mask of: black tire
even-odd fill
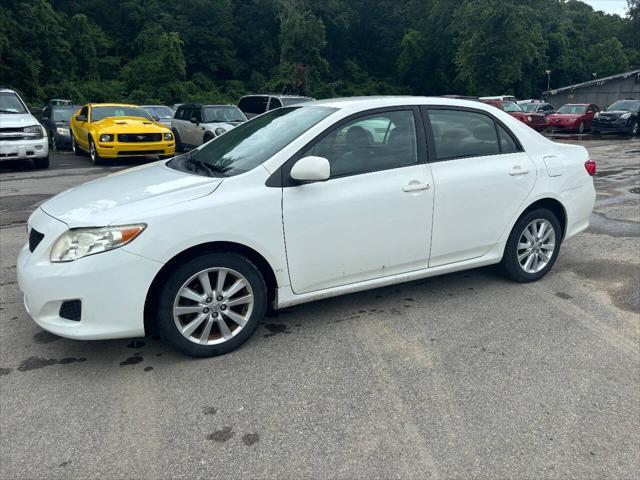
[[[631,135],[637,135],[640,133],[639,131],[640,127],[639,126],[639,122],[636,120],[632,125],[630,132]]]
[[[215,138],[213,134],[209,133],[208,133],[203,136],[203,144],[206,143],[214,138]]]
[[[48,169],[50,165],[50,163],[49,156],[48,156],[44,158],[37,158],[33,159],[33,163],[35,168],[38,169]]]
[[[514,226],[508,239],[500,266],[507,277],[512,280],[521,283],[526,283],[536,281],[545,276],[553,266],[558,256],[560,250],[562,239],[562,228],[558,219],[554,213],[544,208],[540,208],[529,212],[521,216]],[[546,266],[536,273],[530,273],[525,271],[518,261],[518,243],[526,228],[535,220],[546,220],[553,226],[555,239],[554,241],[555,247],[549,261]]]
[[[75,155],[80,156],[84,155],[84,151],[80,148],[75,139],[75,135],[71,131],[71,147],[72,151]]]
[[[581,121],[578,127],[577,132],[577,133],[581,134],[584,133],[585,129],[585,125],[584,121]]]
[[[199,256],[179,265],[168,277],[158,296],[156,314],[157,330],[161,337],[178,350],[189,356],[198,357],[209,357],[225,354],[237,348],[250,338],[265,315],[267,306],[267,291],[264,279],[258,268],[244,256],[234,253],[210,253]],[[210,345],[202,345],[188,339],[179,331],[174,320],[173,312],[174,302],[183,284],[198,273],[211,268],[224,268],[232,270],[242,275],[250,285],[254,300],[253,308],[246,324],[232,337],[222,343]]]
[[[103,159],[100,157],[94,142],[92,138],[90,136],[88,140],[89,150],[89,157],[91,161],[94,165],[99,165],[103,164]]]
[[[598,130],[592,128],[591,131],[592,134],[599,135],[601,132]]]
[[[49,140],[49,147],[52,152],[56,152],[58,150],[57,145],[55,138],[55,135],[52,133],[50,133]]]
[[[181,141],[181,139],[178,133],[174,128],[172,131],[174,136],[175,144],[175,151],[176,153],[180,153],[184,151],[184,147]]]

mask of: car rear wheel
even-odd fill
[[[103,162],[98,152],[94,142],[92,138],[90,136],[88,141],[89,145],[89,155],[91,160],[94,165],[99,165],[103,163]]]
[[[537,209],[523,215],[516,223],[508,239],[501,265],[507,277],[517,282],[525,283],[538,280],[547,274],[557,259],[562,239],[562,229],[559,221],[552,211],[545,209]]]
[[[72,151],[74,154],[79,156],[84,154],[84,153],[77,144],[73,132],[71,134],[71,147]]]
[[[264,280],[258,268],[245,257],[234,253],[212,253],[199,256],[180,265],[171,273],[160,293],[157,307],[158,331],[175,348],[188,355],[198,357],[208,357],[228,353],[243,344],[253,333],[264,316],[267,305],[267,293]]]

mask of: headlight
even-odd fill
[[[35,138],[42,138],[44,135],[44,128],[39,125],[34,125],[32,126],[28,126],[23,128],[24,133],[34,133],[39,135]]]
[[[56,130],[57,133],[61,135],[69,135],[70,133],[70,132],[69,128],[57,127]]]
[[[102,134],[100,137],[100,142],[110,142],[114,140],[114,135],[112,134]]]
[[[226,131],[227,130],[221,127],[217,127],[214,132],[216,136],[218,136],[224,134]]]
[[[164,139],[165,141],[169,141],[173,140],[173,134],[169,132],[165,133],[164,134]]]
[[[630,113],[632,112],[627,112],[623,114],[619,117],[622,119],[626,119],[630,118],[632,114]]]
[[[51,262],[70,262],[86,256],[104,252],[118,248],[128,243],[138,236],[146,227],[146,224],[129,225],[97,228],[81,228],[69,230],[60,236],[53,245],[50,257]]]

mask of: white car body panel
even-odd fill
[[[18,262],[18,278],[29,312],[42,327],[55,333],[75,338],[111,338],[143,334],[143,307],[150,284],[166,263],[188,249],[213,242],[228,242],[251,249],[264,258],[275,275],[276,289],[275,308],[500,262],[509,233],[524,210],[539,199],[559,200],[566,213],[565,240],[587,228],[595,197],[593,180],[583,167],[589,156],[583,147],[555,144],[506,113],[478,102],[440,98],[402,97],[365,97],[308,102],[300,108],[317,105],[332,107],[337,110],[295,139],[263,164],[243,174],[222,179],[193,175],[168,168],[165,161],[118,173],[72,189],[48,201],[29,218],[29,225],[46,235],[33,254],[25,246]],[[450,105],[486,111],[503,122],[518,138],[525,152],[428,163],[289,187],[265,186],[272,174],[319,134],[346,117],[369,109],[405,105]],[[63,264],[52,264],[47,258],[54,242],[67,228],[129,224],[144,223],[148,226],[135,240],[121,248]],[[67,298],[86,298],[88,318],[75,326],[55,316],[55,306]],[[404,186],[424,183],[430,187],[405,193]],[[529,172],[523,175],[509,175],[516,166]],[[97,298],[105,290],[96,286],[108,286],[109,298]],[[43,288],[47,281],[55,283],[55,288]]]
[[[0,113],[0,161],[7,160],[19,160],[43,158],[47,158],[49,154],[49,144],[48,137],[44,129],[40,123],[28,110],[26,106],[18,94],[12,90],[4,89],[0,89],[5,93],[13,94],[19,98],[28,113],[21,114],[15,113]],[[2,129],[18,129],[35,125],[39,126],[43,132],[42,138],[28,138],[29,134],[20,139],[4,139]],[[12,134],[10,138],[18,134]]]

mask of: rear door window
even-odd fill
[[[500,154],[500,149],[496,127],[492,118],[485,114],[471,111],[442,109],[430,109],[428,112],[434,139],[437,160],[443,160],[466,157],[475,157]]]
[[[277,108],[279,108],[283,106],[281,101],[277,98],[273,97],[271,97],[269,102],[269,106],[268,108],[269,110],[273,110]]]

